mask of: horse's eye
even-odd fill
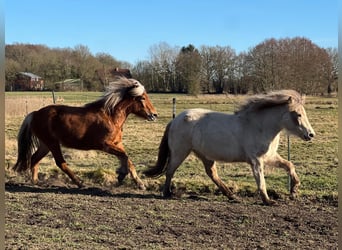
[[[297,114],[298,117],[301,117],[301,114]]]

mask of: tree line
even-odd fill
[[[134,66],[127,62],[118,60],[110,54],[104,53],[92,54],[87,46],[78,45],[73,48],[50,48],[44,45],[20,44],[6,45],[5,49],[6,67],[5,71],[6,79],[6,89],[15,81],[16,73],[21,72],[31,72],[44,78],[47,88],[56,89],[56,83],[65,79],[81,79],[86,90],[103,90],[105,83],[99,78],[97,71],[115,68],[128,68],[134,77],[143,83],[149,92],[165,92],[186,93],[195,95],[203,93],[222,93],[243,94],[248,92],[257,93],[278,89],[292,88],[304,94],[322,94],[337,91],[338,59],[337,48],[321,48],[308,39],[301,37],[274,39],[267,39],[247,51],[237,54],[234,49],[229,46],[202,46],[197,48],[191,44],[182,47],[172,46],[164,42],[151,46],[149,50],[149,60],[138,61]]]

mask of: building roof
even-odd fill
[[[81,79],[77,78],[79,79],[67,79],[60,81],[54,83],[61,84],[63,83],[64,84],[69,84],[80,83],[81,81]]]
[[[43,78],[39,76],[29,72],[19,72],[19,74],[27,76],[31,78]]]

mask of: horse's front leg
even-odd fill
[[[298,194],[298,190],[300,185],[300,180],[296,173],[295,168],[295,167],[291,162],[284,159],[278,154],[275,155],[275,156],[265,162],[265,164],[270,165],[272,165],[276,167],[285,169],[288,173],[290,177],[290,194],[292,199],[296,198]]]
[[[267,192],[266,188],[266,184],[264,176],[264,165],[262,160],[260,161],[257,159],[253,160],[252,159],[251,165],[253,173],[254,176],[263,202],[266,205],[271,205],[275,203],[275,201],[271,200],[268,195]]]
[[[104,150],[104,151],[114,155],[117,156],[120,161],[120,167],[117,169],[118,179],[119,184],[123,184],[122,183],[124,179],[127,175],[129,173],[134,181],[140,189],[145,190],[145,186],[141,180],[138,176],[134,165],[129,159],[121,143],[117,144],[112,145],[114,144],[107,145],[107,146]]]
[[[121,165],[119,169],[117,169],[118,179],[119,184],[121,184],[129,172],[132,178],[135,182],[139,189],[144,190],[146,189],[145,186],[139,177],[138,177],[135,166],[134,165],[131,160],[130,161],[127,155],[125,156],[118,156],[119,160],[120,158]]]

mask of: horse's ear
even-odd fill
[[[291,96],[290,96],[287,101],[289,105],[290,103],[291,105],[292,101],[293,101]]]

